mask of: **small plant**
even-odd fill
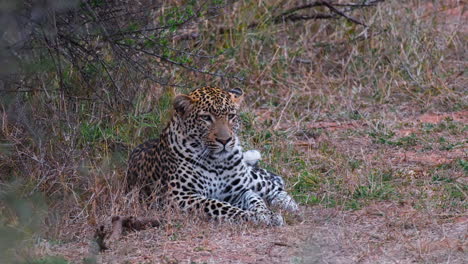
[[[385,200],[391,198],[395,191],[395,190],[391,182],[394,174],[390,171],[377,171],[379,172],[374,172],[369,175],[367,184],[358,186],[354,191],[352,195],[353,199],[374,199]]]
[[[33,260],[25,262],[24,264],[68,264],[69,262],[65,259],[63,257],[49,256],[50,257],[45,257],[38,259]]]
[[[395,134],[394,132],[391,132],[387,134],[383,133],[378,133],[372,132],[368,134],[375,139],[372,141],[375,143],[384,144],[401,147],[406,148],[410,147],[415,146],[418,144],[419,140],[416,135],[412,133],[408,136],[402,137],[395,140],[392,140]]]
[[[458,162],[459,166],[462,168],[465,173],[468,173],[468,161],[464,159],[459,159]]]
[[[395,133],[391,131],[387,132],[375,131],[371,132],[369,134],[373,139],[373,143],[386,144],[390,144],[391,146],[392,142],[390,139],[391,139],[394,137]]]
[[[452,178],[446,177],[444,175],[436,174],[432,176],[432,181],[435,183],[450,183],[454,181]]]
[[[360,166],[361,168],[362,162],[361,160],[351,159],[348,163],[351,168],[352,172],[353,171],[359,168]]]
[[[450,133],[448,134],[454,135],[458,135],[467,131],[468,129],[468,125],[464,124],[460,122],[456,121],[449,117],[447,117],[441,122],[436,124],[430,123],[423,123],[422,126],[422,130],[426,133],[438,133],[446,131]]]
[[[344,208],[348,210],[358,210],[362,208],[363,206],[362,202],[356,199],[355,199],[345,202]]]
[[[303,171],[299,174],[297,182],[293,184],[293,188],[292,193],[295,198],[299,203],[306,204],[315,204],[319,202],[319,198],[313,193],[318,189],[320,181],[319,174],[316,172]]]

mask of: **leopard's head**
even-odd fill
[[[210,87],[204,87],[195,90],[187,95],[177,95],[174,101],[175,113],[179,128],[178,131],[185,139],[183,142],[187,148],[194,150],[197,152],[208,153],[215,156],[220,156],[232,152],[235,147],[239,145],[237,134],[240,127],[240,120],[238,115],[238,111],[243,98],[243,91],[238,88],[232,89],[228,91],[218,88]]]

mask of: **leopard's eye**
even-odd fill
[[[212,122],[212,119],[210,115],[206,114],[201,114],[200,116],[199,114],[199,118],[203,120],[208,122]]]
[[[228,114],[228,118],[229,120],[233,120],[236,116],[236,114]]]

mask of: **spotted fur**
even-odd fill
[[[161,205],[167,204],[167,198],[185,210],[198,208],[203,210],[208,216],[215,219],[233,221],[244,220],[271,225],[283,225],[283,218],[269,209],[268,205],[294,212],[298,210],[298,206],[285,191],[283,178],[255,165],[261,155],[250,151],[245,157],[237,136],[240,126],[238,111],[244,93],[239,88],[228,91],[211,87],[204,87],[195,90],[188,95],[180,95],[175,98],[174,103],[175,112],[171,120],[158,139],[148,141],[135,149],[130,156],[127,180],[129,190],[137,187],[146,195],[147,199]]]

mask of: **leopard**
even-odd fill
[[[149,140],[135,148],[130,154],[127,173],[127,191],[138,190],[145,200],[160,208],[170,203],[185,211],[198,210],[208,218],[223,221],[241,222],[245,221],[272,226],[281,226],[285,224],[283,216],[275,211],[288,211],[296,214],[300,207],[286,191],[284,178],[258,166],[258,162],[261,158],[260,152],[256,150],[243,151],[239,137],[242,121],[240,115],[240,109],[244,96],[243,89],[235,88],[229,90],[208,86],[198,88],[187,94],[178,94],[173,101],[173,114],[158,138]]]

